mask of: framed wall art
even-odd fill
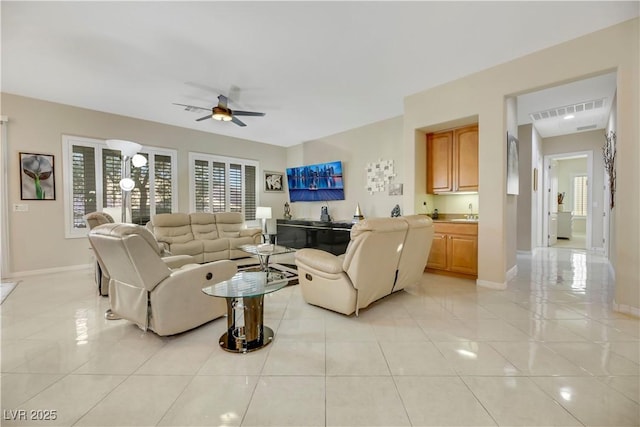
[[[517,138],[509,133],[507,133],[507,195],[519,195],[519,169],[518,146],[519,142]]]
[[[21,200],[55,200],[55,185],[54,162],[54,156],[47,154],[23,153],[19,153],[20,168]]]
[[[264,171],[264,192],[284,192],[284,173],[268,171]]]

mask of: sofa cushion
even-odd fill
[[[154,215],[152,219],[153,233],[159,242],[166,242],[172,245],[175,243],[185,243],[195,240],[191,229],[190,218],[188,214],[176,213],[172,213],[170,214],[160,214]],[[174,250],[172,246],[172,254]]]
[[[195,239],[204,240],[211,240],[219,238],[218,230],[216,224],[216,214],[210,213],[191,213],[190,216],[191,228]]]
[[[218,235],[221,237],[240,237],[240,230],[244,229],[245,227],[244,221],[242,213],[236,212],[224,212],[220,213],[216,213],[216,224],[218,231]]]

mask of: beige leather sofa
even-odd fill
[[[433,238],[433,227],[431,219],[425,216],[415,215],[406,217],[390,218],[373,218],[362,221],[354,225],[351,230],[351,238],[345,254],[338,256],[316,249],[300,249],[295,255],[303,298],[308,303],[348,315],[355,313],[381,298],[412,285],[420,283],[427,261]]]
[[[201,265],[195,264],[185,265],[178,269],[171,270],[158,254],[155,241],[148,230],[143,227],[131,224],[105,224],[92,229],[89,234],[90,243],[100,258],[110,278],[109,287],[109,300],[113,314],[133,322],[145,331],[149,329],[162,336],[176,334],[196,327],[216,318],[223,316],[227,311],[225,299],[208,296],[201,291],[203,287],[231,278],[236,271],[236,265],[233,261],[225,260]]]
[[[222,213],[194,213],[188,214],[182,213],[160,214],[153,216],[148,226],[158,241],[162,244],[174,255],[183,254],[193,256],[198,263],[209,262],[218,260],[243,258],[249,255],[237,248],[241,245],[248,244],[259,244],[261,240],[261,228],[246,228],[242,213],[230,212]]]

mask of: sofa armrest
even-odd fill
[[[194,257],[189,255],[175,255],[171,256],[166,256],[161,258],[170,269],[176,269],[188,264],[196,264],[196,261]]]
[[[191,282],[198,282],[201,288],[208,286],[230,279],[237,271],[237,267],[236,263],[230,260],[221,260],[202,264],[186,264],[178,269],[172,271],[171,277],[191,277],[186,281]],[[211,278],[206,278],[210,272],[211,274]]]
[[[300,263],[316,270],[332,274],[338,274],[343,272],[343,259],[328,252],[316,249],[305,248],[297,251],[295,254],[296,263]]]
[[[261,234],[262,232],[261,228],[244,228],[246,229],[241,229],[239,232],[239,237],[252,237],[258,234]]]

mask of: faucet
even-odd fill
[[[467,219],[473,219],[472,207],[472,203],[469,203],[468,207],[469,209],[469,215],[467,215]]]

